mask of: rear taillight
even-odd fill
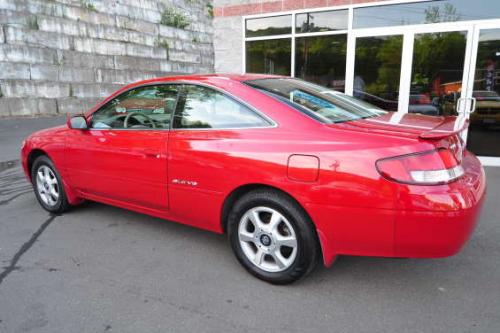
[[[438,149],[435,150],[383,159],[377,161],[376,164],[377,169],[382,176],[386,178],[397,182],[410,184],[423,185],[436,185],[449,183],[461,177],[464,173],[463,169],[452,151],[448,149]]]

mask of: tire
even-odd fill
[[[57,214],[63,213],[71,208],[71,206],[68,202],[64,189],[61,177],[51,160],[45,154],[36,158],[32,165],[31,174],[32,183],[36,197],[41,206],[50,213]]]
[[[231,246],[238,260],[248,272],[260,279],[273,284],[288,284],[304,277],[312,271],[316,265],[320,253],[319,244],[312,221],[301,207],[291,198],[285,194],[276,190],[268,189],[260,189],[245,194],[234,204],[228,216],[228,234]]]

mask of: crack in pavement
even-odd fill
[[[0,274],[0,286],[4,279],[11,273],[18,268],[16,265],[20,259],[34,244],[47,227],[51,224],[58,215],[53,215],[51,214],[49,218],[45,221],[31,237],[28,241],[24,243],[21,247],[15,254],[11,260],[9,265],[4,268],[4,269]]]

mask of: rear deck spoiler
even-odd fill
[[[469,122],[466,118],[462,116],[456,117],[455,115],[451,117],[445,117],[443,121],[439,125],[432,129],[428,131],[422,133],[418,136],[422,139],[439,139],[443,138],[460,133],[464,130],[469,126]]]

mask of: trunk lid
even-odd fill
[[[411,138],[428,141],[438,148],[450,149],[459,162],[462,161],[465,149],[465,145],[460,135],[468,126],[469,122],[463,117],[458,117],[428,116],[408,113],[408,114],[389,113],[382,116],[341,123],[330,125],[340,127],[345,129],[400,137]]]
[[[339,127],[350,130],[383,134],[404,137],[409,137],[432,140],[437,140],[457,135],[468,127],[468,121],[463,117],[458,117],[428,116],[417,114],[407,113],[409,114],[388,113],[381,116],[334,124],[329,126]]]

